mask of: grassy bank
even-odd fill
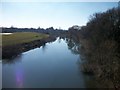
[[[9,59],[15,57],[23,52],[25,52],[32,49],[37,48],[38,48],[43,45],[45,45],[45,43],[54,41],[56,38],[52,36],[45,34],[36,33],[34,32],[35,33],[29,32],[19,32],[21,33],[6,34],[8,35],[2,34],[2,59]]]
[[[7,35],[2,35],[2,46],[10,46],[19,44],[28,43],[33,41],[38,40],[49,37],[49,35],[45,34],[38,33],[32,32],[18,32],[20,33],[15,33]]]

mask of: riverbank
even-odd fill
[[[48,38],[50,36],[48,34],[44,34],[32,32],[19,32],[15,33],[7,34],[2,34],[2,45],[3,47],[16,45],[19,44],[28,43],[35,40],[39,40],[44,38]]]
[[[28,51],[28,50],[36,48],[41,46],[48,42],[54,41],[55,39],[55,37],[50,36],[46,34],[34,33],[29,32],[26,32],[22,33],[16,33],[9,35],[3,35],[2,38],[2,43],[3,41],[2,46],[2,56],[3,60],[5,58],[11,58],[16,56],[23,52]]]
[[[78,44],[82,45],[79,48],[80,54],[83,58],[84,56],[84,63],[82,63],[82,72],[87,73],[85,74],[91,73],[93,74],[97,82],[98,80],[99,84],[99,85],[104,84],[105,85],[101,87],[110,88],[112,88],[116,90],[119,90],[120,86],[120,48],[120,34],[119,23],[120,21],[119,16],[120,10],[118,7],[107,10],[106,12],[100,13],[95,13],[85,26],[81,27],[81,29],[80,30],[76,30],[74,27],[74,26],[69,28],[69,32],[70,38],[74,39],[74,41],[78,41]],[[113,19],[109,19],[112,17],[114,17]],[[118,20],[117,22],[115,21]],[[97,87],[100,88],[99,86]],[[117,12],[119,13],[116,13]],[[114,23],[115,22],[117,23]]]

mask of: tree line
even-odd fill
[[[119,6],[114,8],[113,8],[101,13],[96,13],[91,16],[88,22],[85,26],[80,27],[80,29],[76,29],[75,26],[69,28],[69,38],[71,38],[78,42],[82,46],[79,46],[79,53],[84,52],[85,61],[86,60],[88,61],[82,64],[82,71],[85,73],[93,73],[93,74],[96,78],[96,80],[101,81],[106,87],[111,88],[119,89],[120,87],[120,8]]]
[[[54,36],[62,36],[68,31],[61,29],[54,29],[53,27],[45,28],[47,29],[41,28],[40,27],[36,29],[37,28],[21,28],[13,27],[13,26],[9,28],[5,27],[1,27],[2,31],[2,33],[8,33],[21,32],[35,32],[47,34]]]

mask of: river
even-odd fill
[[[39,47],[41,48],[36,48],[23,53],[13,59],[9,60],[3,60],[6,61],[2,63],[2,87],[5,88],[86,88],[86,78],[90,78],[88,76],[86,77],[85,76],[81,71],[80,73],[80,67],[78,63],[81,62],[80,56],[81,55],[72,53],[70,49],[68,49],[68,45],[64,39],[57,38],[57,40],[53,42],[49,43],[46,43],[46,45]]]

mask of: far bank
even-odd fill
[[[55,40],[56,38],[50,35],[46,34],[37,33],[29,32],[18,32],[20,33],[15,33],[4,35],[3,33],[2,38],[2,58],[11,58],[15,56],[20,54],[21,53],[37,47],[39,47],[43,45],[45,45],[45,43],[50,42]]]

